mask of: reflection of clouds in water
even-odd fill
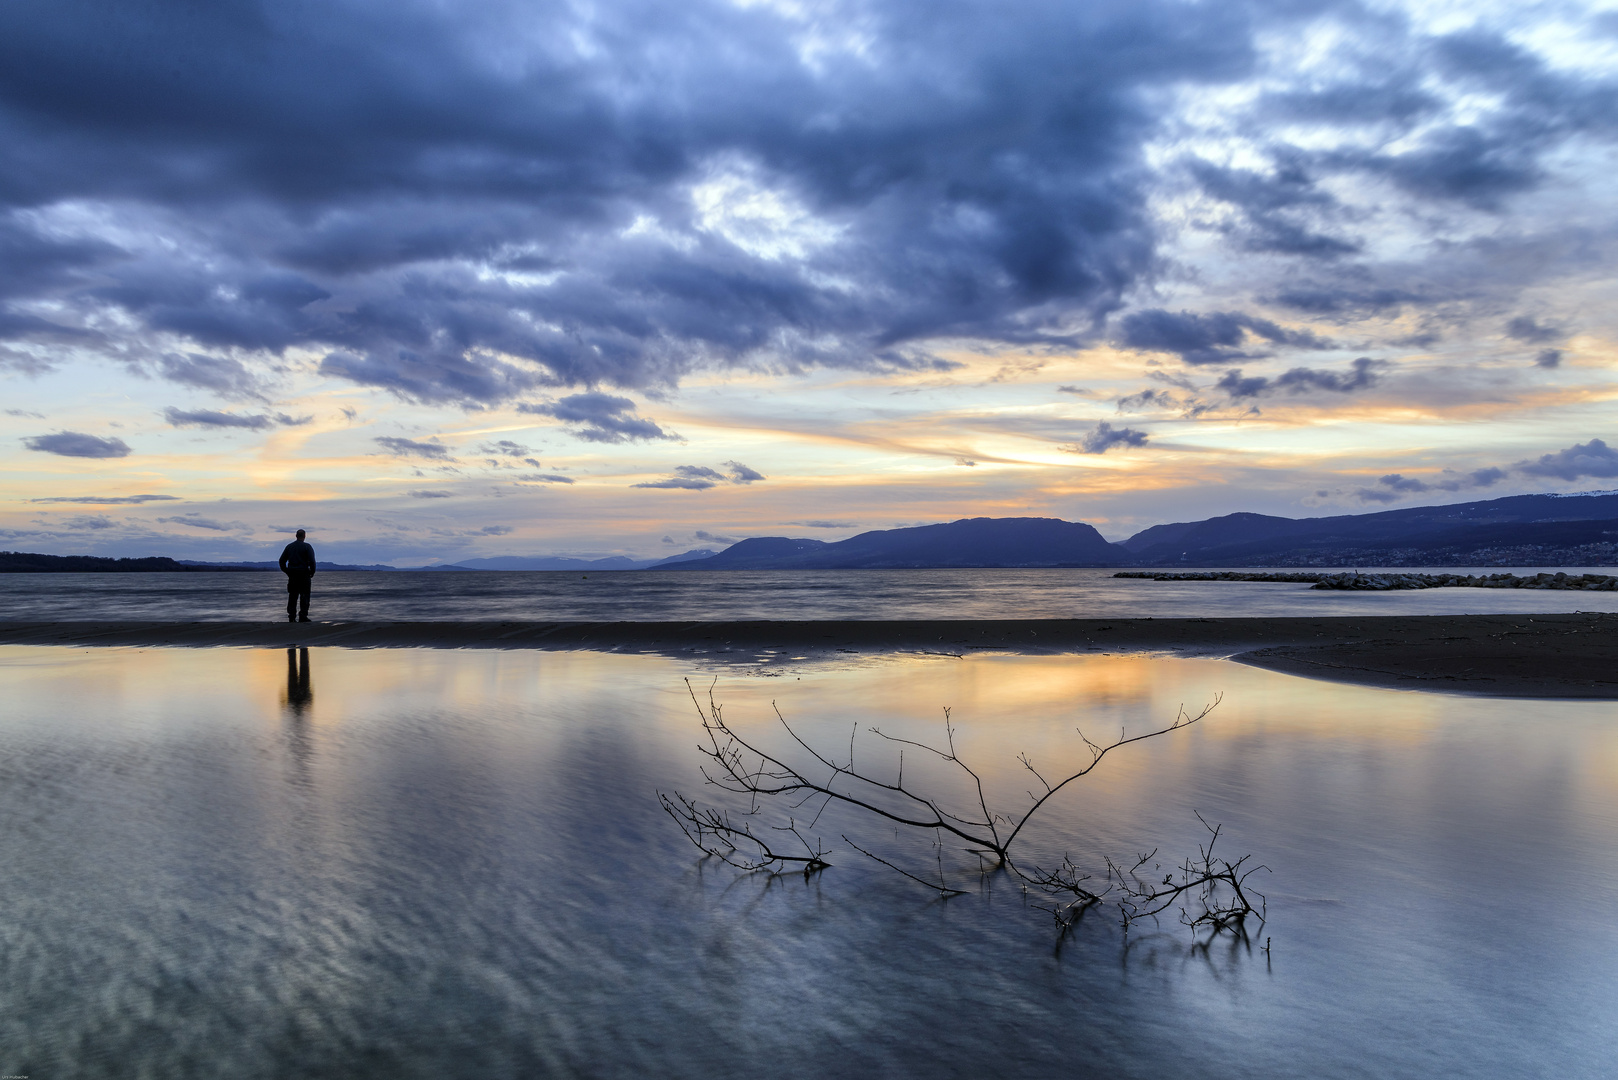
[[[1022,1075],[1065,1075],[1082,1059],[1101,1075],[1220,1075],[1219,1062],[1256,1075],[1406,1074],[1412,1061],[1446,1062],[1455,1075],[1535,1075],[1551,1060],[1567,1075],[1595,1075],[1613,1040],[1590,1001],[1611,1000],[1615,947],[1599,904],[1618,878],[1617,736],[1607,703],[1535,702],[1530,733],[1521,702],[1446,698],[1319,683],[1218,661],[1096,656],[921,658],[797,672],[801,680],[723,675],[715,692],[729,719],[780,744],[772,699],[814,745],[845,751],[852,724],[938,741],[943,706],[953,706],[962,755],[985,771],[997,805],[1027,805],[1018,751],[1056,766],[1080,748],[1074,726],[1097,736],[1162,722],[1223,690],[1226,702],[1198,728],[1128,749],[1053,809],[1052,829],[1033,840],[1086,856],[1189,852],[1204,836],[1192,809],[1226,825],[1231,854],[1253,851],[1268,864],[1276,966],[1221,955],[1218,976],[1176,961],[1173,925],[1118,980],[1119,944],[1101,922],[1071,939],[1054,965],[1046,918],[1003,890],[945,905],[844,850],[824,875],[766,880],[702,866],[650,793],[699,786],[696,719],[681,676],[707,689],[689,661],[613,654],[322,649],[321,709],[313,710],[312,662],[297,650],[14,650],[0,672],[0,762],[0,814],[25,826],[0,832],[21,943],[0,989],[0,1041],[51,1074],[84,1072],[86,1059],[165,1076],[193,1045],[206,1045],[219,1074],[295,1073],[317,1057],[341,1073],[480,1070],[710,1076],[768,1071],[790,1055],[804,1074],[952,1073],[966,1057],[998,1060]],[[1500,881],[1580,882],[1536,895],[1533,920]],[[972,861],[946,850],[951,876]],[[1514,927],[1479,939],[1478,925]]]

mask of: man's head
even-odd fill
[[[305,530],[299,528],[296,532],[296,539],[301,541],[305,539]]]

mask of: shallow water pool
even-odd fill
[[[1618,713],[1610,703],[1487,701],[1317,683],[1220,661],[1109,657],[904,657],[845,667],[773,665],[769,677],[724,671],[714,693],[737,728],[779,742],[771,700],[813,744],[845,748],[854,727],[937,740],[949,705],[961,755],[981,770],[997,807],[1020,809],[1032,783],[1017,753],[1049,772],[1082,758],[1079,736],[1141,730],[1224,695],[1202,724],[1120,751],[1057,803],[1029,840],[1041,857],[1188,853],[1206,836],[1194,812],[1225,826],[1220,845],[1264,861],[1269,920],[1252,942],[1197,949],[1173,920],[1124,935],[1100,917],[1059,943],[1049,917],[961,851],[906,848],[869,822],[822,821],[834,867],[814,878],[745,876],[701,859],[657,806],[658,789],[700,794],[697,718],[683,678],[706,690],[714,672],[666,658],[604,654],[428,651],[83,650],[0,648],[0,854],[5,862],[0,1072],[38,1077],[947,1076],[1271,1077],[1601,1076],[1618,1048]],[[840,845],[845,830],[882,851],[920,853],[970,894],[944,902]],[[855,745],[864,762],[892,752],[865,733]]]

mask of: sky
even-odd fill
[[[267,560],[302,526],[324,559],[408,566],[503,554],[653,558],[766,534],[837,540],[863,531],[981,516],[1085,520],[1115,541],[1153,524],[1247,511],[1299,517],[1618,485],[1618,6],[1596,3],[728,0],[574,2],[277,0],[8,0],[0,25],[0,549],[70,554]]]

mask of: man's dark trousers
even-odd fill
[[[312,575],[300,573],[289,573],[287,581],[288,600],[287,611],[289,619],[294,617],[307,618],[311,592]]]

